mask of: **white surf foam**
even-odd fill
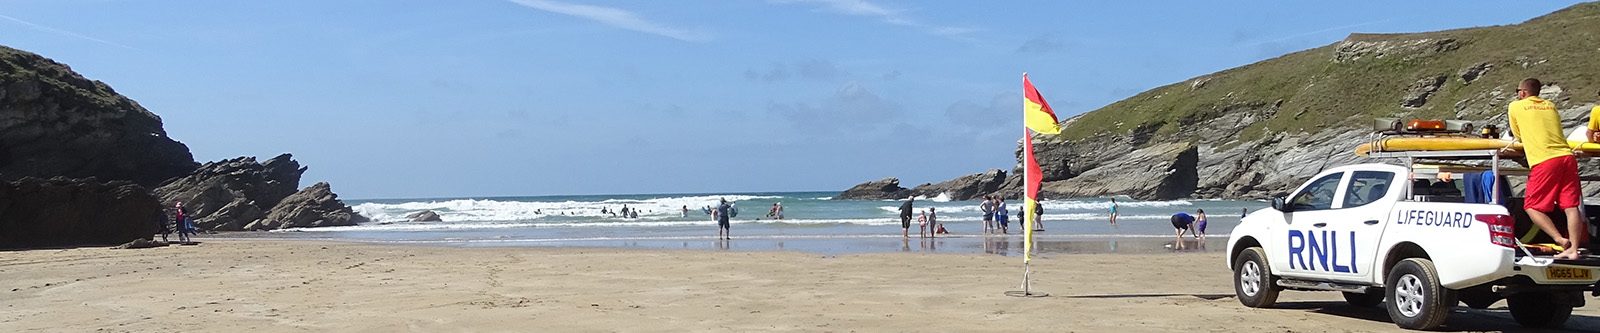
[[[688,207],[691,215],[702,214],[699,208],[714,205],[722,198],[735,202],[747,200],[783,198],[777,196],[725,195],[706,195],[702,196],[668,197],[645,199],[613,199],[597,201],[517,201],[482,199],[465,199],[387,204],[381,203],[365,203],[354,206],[354,210],[376,222],[396,222],[407,221],[406,215],[430,209],[439,214],[444,221],[531,221],[553,217],[588,217],[595,218],[610,217],[610,213],[602,214],[600,209],[619,210],[625,205],[631,210],[638,209],[641,219],[653,220],[666,219],[681,216],[683,207]],[[745,209],[763,210],[765,207],[741,207]]]

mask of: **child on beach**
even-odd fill
[[[919,212],[919,218],[918,216],[919,228],[919,238],[926,238],[929,230],[929,221],[928,214],[926,210]]]
[[[1196,239],[1205,240],[1205,232],[1207,224],[1207,216],[1203,209],[1197,209],[1197,214],[1196,221],[1194,225],[1193,235]]]
[[[1115,197],[1111,197],[1110,200],[1109,216],[1110,224],[1114,226],[1117,224],[1118,210],[1118,206]]]
[[[936,235],[942,231],[943,231],[943,226],[939,224],[937,220],[937,216],[935,207],[930,207],[928,211],[928,218],[927,216],[929,227],[930,237],[936,238]]]

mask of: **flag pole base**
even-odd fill
[[[1005,292],[1006,296],[1016,297],[1035,298],[1048,297],[1050,294],[1031,290],[1030,276],[1031,274],[1031,266],[1025,262],[1025,270],[1022,285],[1019,287],[1023,290],[1014,290]]]

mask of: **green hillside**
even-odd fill
[[[1127,135],[1147,138],[1134,141],[1188,141],[1175,136],[1185,125],[1216,117],[1232,110],[1270,108],[1276,111],[1239,129],[1237,142],[1256,140],[1270,133],[1314,132],[1322,128],[1366,126],[1372,117],[1400,115],[1422,117],[1482,119],[1493,116],[1492,106],[1505,104],[1504,96],[1514,91],[1514,85],[1523,78],[1535,77],[1564,88],[1572,103],[1590,103],[1596,99],[1595,89],[1600,88],[1600,3],[1584,3],[1519,24],[1412,34],[1357,34],[1335,44],[1298,52],[1153,89],[1084,114],[1066,123],[1063,138],[1074,141],[1111,135]],[[1445,82],[1418,108],[1403,108],[1400,103],[1410,87],[1420,81],[1443,76]],[[1461,73],[1484,63],[1490,68],[1469,84]]]

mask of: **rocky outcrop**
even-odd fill
[[[424,210],[424,211],[413,213],[406,215],[406,218],[411,222],[438,222],[442,221],[441,217],[435,212],[430,210]]]
[[[168,179],[189,173],[197,166],[187,147],[167,136],[160,118],[130,99],[118,94],[103,82],[86,79],[65,65],[32,53],[0,46],[0,180],[13,180],[25,177],[58,177],[81,178],[94,177],[107,180],[130,180],[142,186],[153,187]]]
[[[72,179],[59,177],[48,180],[30,177],[0,184],[0,248],[122,244],[137,239],[149,239],[164,220],[163,209],[157,200],[143,187],[128,181],[99,182],[95,179]]]
[[[1164,143],[1134,151],[1099,167],[1089,170],[1071,179],[1044,183],[1041,187],[1041,194],[1048,198],[1089,197],[1108,195],[1127,195],[1139,198],[1163,200],[1186,197],[1197,187],[1198,179],[1196,168],[1198,160],[1197,147],[1188,143]]]
[[[1493,63],[1487,62],[1481,62],[1473,66],[1465,69],[1464,69],[1457,74],[1463,84],[1469,84],[1481,77],[1493,68]]]
[[[834,197],[835,200],[857,199],[866,200],[899,199],[910,197],[912,194],[911,190],[905,188],[900,186],[900,182],[898,178],[891,177],[873,181],[871,181],[856,185]]]
[[[301,176],[306,169],[293,160],[291,154],[283,154],[258,164],[254,157],[242,157],[205,164],[191,174],[164,184],[155,191],[163,203],[170,204],[181,202],[189,209],[197,227],[203,230],[224,231],[246,230],[245,224],[264,218],[283,199],[295,193]]]
[[[1381,59],[1392,56],[1398,55],[1407,60],[1411,60],[1426,57],[1459,49],[1461,45],[1456,39],[1447,38],[1394,39],[1379,35],[1355,34],[1338,44],[1333,59],[1333,63],[1346,63],[1364,60]]]
[[[1447,77],[1443,75],[1439,75],[1418,80],[1406,89],[1406,94],[1402,97],[1401,106],[1407,108],[1419,108],[1425,105],[1430,97],[1446,82]]]
[[[960,177],[947,181],[934,184],[925,184],[918,186],[911,190],[911,195],[917,196],[934,197],[941,195],[948,195],[951,200],[971,200],[998,191],[1005,182],[1007,177],[1007,172],[997,169],[992,169],[985,172]]]
[[[367,220],[340,201],[326,182],[319,182],[285,198],[262,218],[243,226],[247,230],[267,230],[292,228],[343,226],[350,226]]]

